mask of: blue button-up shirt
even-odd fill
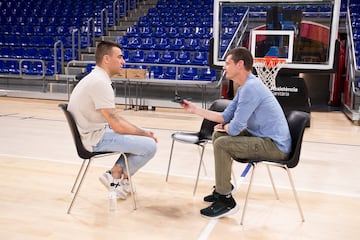
[[[283,111],[277,100],[270,90],[257,77],[252,74],[249,74],[244,85],[239,87],[236,95],[233,100],[224,111],[222,115],[226,124],[228,122],[228,134],[231,136],[235,136],[240,134],[240,132],[246,129],[253,135],[259,137],[266,137],[271,138],[279,149],[280,150],[285,153],[289,153],[291,149],[291,138],[288,125]]]

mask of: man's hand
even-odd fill
[[[180,104],[187,112],[191,113],[195,113],[196,109],[197,109],[196,105],[191,102],[191,101],[184,99]]]
[[[217,124],[216,126],[215,124],[214,131],[222,132],[226,132],[226,131],[223,124]]]

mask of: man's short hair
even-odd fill
[[[121,50],[121,45],[117,43],[108,41],[102,41],[98,43],[95,54],[95,60],[97,64],[101,62],[105,54],[106,55],[111,55],[112,49],[113,47],[120,48]]]
[[[236,63],[237,63],[241,60],[245,61],[244,62],[245,69],[249,71],[252,71],[253,65],[253,58],[251,53],[247,48],[243,47],[236,47],[238,48],[231,49],[227,54],[227,56],[231,55],[232,60]]]

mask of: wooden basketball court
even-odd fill
[[[217,220],[209,220],[200,216],[199,210],[207,206],[202,200],[203,196],[211,192],[214,181],[212,146],[208,145],[204,157],[207,175],[202,171],[196,195],[192,195],[199,158],[199,150],[193,145],[175,143],[173,162],[168,183],[165,179],[171,143],[171,133],[175,131],[198,131],[202,118],[186,113],[180,109],[159,109],[155,111],[142,111],[124,110],[119,106],[124,116],[137,125],[152,129],[159,139],[157,155],[133,178],[136,188],[137,211],[133,211],[131,198],[118,201],[118,210],[114,212],[108,210],[107,190],[98,182],[98,177],[114,163],[114,157],[96,161],[90,169],[70,215],[66,213],[71,197],[70,190],[80,165],[64,115],[57,106],[59,101],[34,100],[2,97],[0,101],[0,238],[8,240],[16,239],[125,239],[245,239],[249,240],[280,239],[326,240],[357,239],[360,234],[360,217],[358,213],[360,209],[360,160],[360,127],[355,125],[341,112],[311,112],[311,127],[305,131],[300,164],[292,171],[305,217],[305,223],[301,221],[285,172],[277,169],[273,171],[274,179],[279,192],[280,199],[276,200],[265,168],[257,171],[243,227],[239,224],[248,178],[241,179],[240,174],[246,165],[234,163],[234,171],[237,175],[238,191],[234,196],[240,207],[239,212],[234,215]]]

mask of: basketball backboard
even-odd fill
[[[261,57],[272,55],[287,59],[286,63],[282,68],[295,70],[299,72],[303,72],[315,70],[320,71],[332,71],[334,66],[334,55],[336,51],[336,40],[338,37],[338,33],[340,9],[341,0],[289,0],[285,1],[271,0],[214,0],[213,58],[212,61],[215,66],[224,66],[225,56],[228,50],[237,46],[244,46],[251,50],[254,57]]]

